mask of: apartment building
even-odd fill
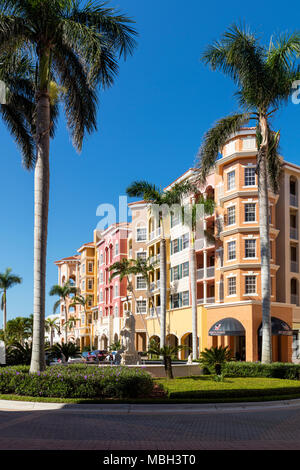
[[[192,238],[191,228],[183,224],[177,212],[161,218],[156,216],[144,200],[128,204],[132,214],[132,222],[128,224],[114,224],[95,238],[93,244],[83,245],[78,251],[81,255],[57,261],[60,282],[71,277],[82,290],[89,277],[85,278],[82,269],[93,277],[95,290],[92,307],[87,311],[87,325],[82,324],[79,336],[91,337],[92,344],[104,348],[119,338],[124,309],[130,309],[136,317],[136,349],[143,352],[152,338],[159,341],[161,333],[161,313],[162,297],[166,292],[166,343],[174,345],[180,344],[192,348],[191,268]],[[204,198],[211,198],[216,202],[213,215],[205,215],[201,229],[196,231],[195,248],[197,272],[196,278],[198,347],[200,351],[207,347],[227,344],[238,359],[250,361],[260,360],[262,314],[258,184],[256,172],[256,160],[257,154],[255,128],[243,128],[229,139],[224,147],[213,171],[208,177],[205,185],[199,189]],[[272,350],[274,362],[297,360],[300,328],[299,267],[299,203],[300,167],[282,160],[282,181],[280,193],[276,195],[269,191],[270,216]],[[140,276],[131,277],[132,292],[127,291],[127,281],[109,280],[109,266],[121,257],[150,259],[153,267],[148,288],[144,279]],[[166,248],[166,291],[161,284],[162,242]],[[174,184],[193,178],[195,170],[191,168],[167,187],[165,191],[170,190]],[[194,194],[186,195],[183,205],[194,201]],[[188,348],[180,353],[181,358],[186,358],[189,353]],[[88,266],[80,267],[84,261],[95,264]],[[89,331],[83,330],[90,322]]]

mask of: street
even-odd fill
[[[76,450],[237,450],[300,450],[300,399],[289,402],[279,402],[261,404],[191,405],[88,405],[27,404],[20,402],[0,402],[0,450],[7,450]]]

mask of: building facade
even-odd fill
[[[78,250],[79,256],[64,259],[57,263],[60,282],[71,277],[84,295],[88,295],[87,282],[94,292],[92,304],[87,312],[85,325],[81,323],[76,335],[76,340],[86,334],[87,342],[80,341],[80,345],[91,344],[102,350],[119,338],[124,309],[130,309],[136,317],[136,349],[145,352],[151,339],[159,340],[161,333],[161,308],[163,296],[166,296],[166,343],[174,345],[180,344],[192,348],[192,290],[196,288],[198,345],[199,351],[211,346],[228,345],[235,357],[240,360],[259,361],[261,353],[261,329],[262,317],[261,274],[258,189],[256,170],[257,147],[254,128],[243,128],[230,138],[224,147],[213,171],[208,177],[205,186],[197,188],[203,197],[213,199],[215,206],[213,214],[206,214],[203,219],[203,226],[194,235],[190,227],[182,221],[180,215],[171,212],[165,217],[156,217],[148,203],[140,201],[129,204],[133,220],[128,224],[114,224],[103,232],[94,236],[94,243],[84,245]],[[271,289],[272,344],[274,362],[297,360],[300,324],[299,271],[299,243],[300,167],[282,160],[282,182],[279,195],[269,192],[270,215]],[[153,266],[148,285],[141,275],[131,276],[129,282],[133,289],[129,292],[126,278],[121,282],[116,278],[110,281],[109,270],[112,263],[124,257],[131,259],[148,259]],[[193,179],[195,170],[190,169],[164,189],[169,191],[174,184]],[[162,262],[161,251],[164,244],[166,248],[166,287],[161,282]],[[193,255],[196,261],[196,281],[192,286],[191,263]],[[195,195],[190,194],[185,197],[183,206],[195,201]],[[186,358],[189,353],[188,349],[181,352],[181,359]],[[80,310],[76,309],[75,314],[80,318]],[[82,329],[90,324],[89,331]]]

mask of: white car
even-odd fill
[[[68,362],[69,363],[82,363],[83,361],[81,357],[69,357]]]

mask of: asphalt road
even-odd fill
[[[300,450],[300,400],[289,402],[235,405],[159,405],[95,405],[56,405],[30,404],[0,401],[0,450],[7,450],[169,450]]]

